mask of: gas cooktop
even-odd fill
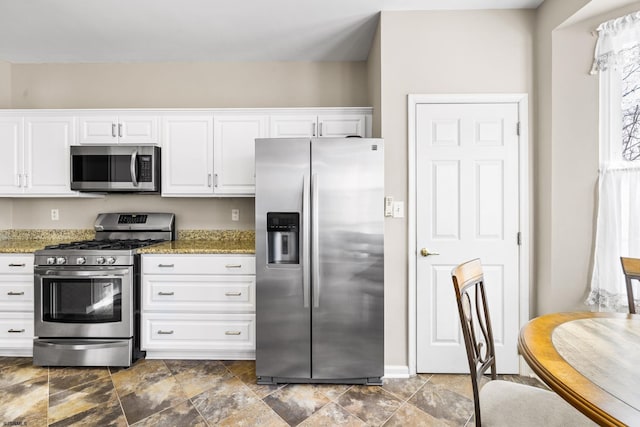
[[[50,245],[41,250],[35,252],[35,265],[78,266],[113,266],[133,265],[136,249],[162,242],[175,239],[175,214],[163,213],[100,213],[94,225],[97,237],[93,240],[79,241]]]

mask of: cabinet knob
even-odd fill
[[[12,296],[21,296],[25,294],[25,292],[23,291],[19,292],[9,291],[7,294],[7,295]]]
[[[156,333],[163,335],[170,335],[174,333],[174,331],[172,330],[168,331],[158,330],[158,332]]]
[[[25,331],[25,329],[10,329],[9,328],[8,333],[24,333]]]
[[[172,292],[158,292],[158,295],[163,296],[173,296],[174,294],[173,290]]]
[[[232,336],[242,335],[240,331],[227,331],[226,330],[225,335]]]

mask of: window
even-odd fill
[[[621,52],[621,72],[619,76],[621,83],[621,100],[620,104],[621,108],[622,120],[621,136],[622,142],[622,158],[626,161],[640,161],[640,45],[630,48],[626,49]]]
[[[593,272],[591,283],[591,291],[586,303],[601,310],[610,310],[626,311],[626,293],[620,260],[620,256],[640,258],[640,11],[602,24],[598,27],[598,40],[592,73],[599,73],[600,87],[600,159],[598,208]]]

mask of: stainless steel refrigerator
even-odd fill
[[[380,384],[384,371],[383,351],[384,269],[383,249],[384,191],[384,145],[382,139],[338,138],[288,138],[284,139],[255,139],[256,168],[256,371],[259,385],[291,382]]]

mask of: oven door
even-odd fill
[[[134,331],[132,293],[134,280],[133,267],[73,267],[69,266],[53,267],[35,267],[34,273],[34,331],[36,337],[81,338],[128,338],[133,336]]]

